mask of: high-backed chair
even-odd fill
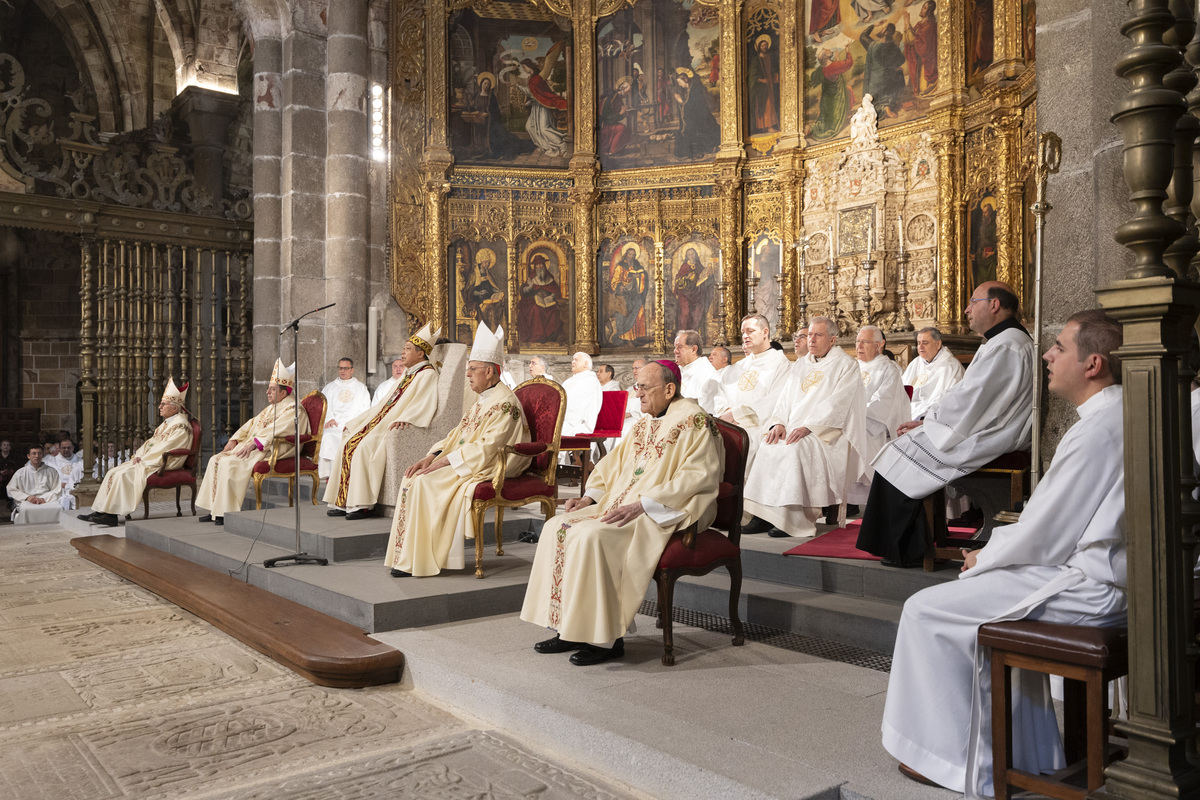
[[[540,503],[547,520],[554,515],[557,505],[557,491],[556,478],[558,447],[566,401],[565,392],[559,384],[539,377],[528,380],[517,387],[515,393],[522,406],[532,441],[505,448],[498,477],[492,481],[484,481],[477,484],[472,503],[476,553],[476,578],[482,578],[484,516],[489,508],[496,508],[495,526],[496,554],[502,555],[502,521],[504,508],[518,507],[536,502]],[[532,457],[530,465],[521,475],[508,479],[504,475],[504,466],[509,455]]]
[[[317,504],[319,478],[316,460],[319,451],[327,408],[327,400],[321,392],[313,390],[301,402],[301,413],[307,414],[311,433],[301,435],[298,446],[300,463],[300,474],[310,476],[312,483],[311,497],[313,505]],[[257,510],[262,508],[262,482],[269,477],[287,478],[288,482],[288,492],[289,508],[293,505],[294,498],[298,492],[295,456],[279,458],[280,443],[296,444],[296,436],[275,437],[269,460],[257,462],[253,474]]]
[[[944,487],[923,500],[926,523],[926,548],[923,563],[924,571],[934,571],[937,559],[962,560],[961,548],[965,545],[962,540],[950,540],[945,511],[946,500]],[[974,479],[978,477],[1004,480],[1008,482],[1009,508],[1014,508],[1022,501],[1031,463],[1031,457],[1029,451],[1014,451],[1002,455],[982,466],[965,478]],[[984,533],[990,530],[990,515],[985,510],[985,525],[976,535],[975,544],[965,544],[968,548],[982,547]]]
[[[578,452],[581,464],[580,492],[582,497],[589,476],[594,465],[590,455],[593,443],[597,444],[600,458],[606,454],[604,440],[621,436],[625,410],[628,394],[624,391],[607,391],[602,393],[602,403],[593,432],[561,437],[559,449],[563,452]]]
[[[732,644],[739,647],[745,643],[738,608],[742,578],[740,543],[744,476],[749,444],[748,434],[741,427],[710,417],[715,422],[724,444],[725,462],[717,499],[717,515],[712,527],[702,531],[694,524],[672,535],[660,558],[654,577],[658,595],[658,626],[663,629],[664,652],[661,662],[665,667],[675,665],[673,650],[673,591],[677,579],[685,575],[702,576],[723,565],[730,574],[729,615],[734,634]]]
[[[168,451],[159,470],[149,476],[143,493],[144,519],[149,517],[150,493],[152,489],[167,488],[175,488],[175,496],[177,516],[182,516],[180,502],[182,486],[190,487],[190,514],[195,517],[195,499],[197,488],[197,471],[201,434],[201,425],[194,417],[190,421],[192,432],[191,447]],[[169,458],[187,455],[186,460],[180,468],[171,470],[164,469]],[[132,515],[126,515],[126,520],[130,519]]]

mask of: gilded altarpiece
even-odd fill
[[[571,0],[436,0],[391,5],[391,275],[394,297],[415,320],[440,319],[464,342],[479,323],[504,324],[509,352],[666,353],[675,329],[696,328],[707,342],[737,345],[740,317],[751,309],[767,316],[780,337],[815,313],[833,313],[845,335],[869,321],[902,336],[925,324],[963,334],[965,302],[977,281],[996,276],[1025,295],[1032,254],[1031,171],[1036,134],[1036,83],[1032,62],[1035,7],[1029,0],[977,0],[964,4],[892,4],[845,0],[718,2]]]

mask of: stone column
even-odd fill
[[[245,388],[249,396],[245,407],[253,409],[253,380],[266,381],[279,346],[278,329],[281,323],[282,167],[282,109],[283,105],[282,44],[278,38],[258,37],[255,42],[254,56],[253,121],[253,195],[254,229],[253,272],[251,287],[253,314],[252,341],[253,362],[250,368],[250,385]]]
[[[188,126],[193,152],[193,170],[196,188],[206,192],[213,206],[218,206],[223,197],[224,175],[224,157],[227,143],[229,126],[237,116],[238,96],[193,85],[184,88],[173,101],[172,110]]]

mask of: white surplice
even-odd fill
[[[746,473],[745,511],[768,521],[791,536],[809,536],[815,534],[815,520],[822,506],[843,504],[849,487],[861,479],[867,466],[864,386],[857,360],[835,345],[821,360],[808,353],[794,363],[782,387],[775,409],[758,430],[759,446],[756,460]],[[788,433],[805,426],[812,432],[791,445],[782,440],[772,445],[760,442],[774,424],[782,424]]]
[[[706,413],[713,413],[717,402],[717,397],[721,392],[721,385],[715,369],[707,359],[702,357],[698,357],[687,365],[679,364],[682,380],[680,390],[683,397],[694,399]]]
[[[349,379],[336,379],[328,383],[322,391],[328,401],[324,424],[337,423],[323,431],[319,455],[321,470],[322,477],[328,475],[329,465],[336,457],[341,447],[344,427],[351,421],[369,409],[372,405],[370,392],[364,384],[355,378]]]
[[[401,379],[397,377],[390,377],[378,385],[373,394],[371,404],[373,406],[378,404],[388,398]]]
[[[1027,619],[1066,624],[1117,625],[1125,623],[1126,571],[1122,393],[1119,386],[1109,386],[1077,408],[1081,418],[1060,441],[1053,462],[1015,524],[996,528],[973,568],[960,574],[960,579],[922,590],[906,601],[898,631],[882,725],[883,746],[900,761],[939,784],[972,797],[992,795],[991,693],[988,650],[977,647],[977,626],[992,621]],[[1014,672],[1014,766],[1034,773],[1063,767],[1063,752],[1046,676]]]
[[[1037,375],[1037,358],[1031,338],[1021,327],[1006,327],[981,345],[963,379],[943,395],[927,414],[921,426],[895,439],[880,452],[873,464],[875,471],[909,498],[922,499],[948,483],[969,474],[996,457],[1015,450],[1028,450],[1031,445],[1032,419],[1032,382]]]
[[[909,364],[903,375],[903,384],[913,387],[911,402],[911,419],[921,419],[940,398],[953,386],[962,380],[964,369],[962,365],[946,346],[942,346],[931,362],[927,361],[919,356],[915,357]]]
[[[563,436],[590,433],[594,431],[596,422],[602,403],[602,394],[599,379],[590,369],[574,374],[563,382],[562,386],[566,394],[566,407],[561,432]]]
[[[783,352],[768,347],[763,353],[750,354],[721,372],[721,388],[715,403],[714,416],[722,417],[726,412],[731,413],[735,423],[744,428],[749,435],[750,445],[747,455],[747,475],[757,454],[761,440],[761,424],[773,411],[792,364]]]
[[[13,502],[12,521],[19,523],[27,523],[32,524],[57,521],[61,506],[59,502],[62,490],[60,475],[57,469],[43,461],[39,468],[35,469],[28,462],[14,473],[7,486],[8,493]],[[26,502],[31,496],[46,501],[42,505]]]
[[[60,507],[64,510],[72,510],[77,506],[73,493],[76,486],[83,478],[83,462],[81,453],[75,453],[68,459],[60,455],[52,455],[45,458],[43,463],[52,467],[59,472],[61,492],[59,498]]]
[[[614,379],[601,385],[602,392],[617,391],[622,391],[621,387],[618,381]]]
[[[866,435],[864,450],[868,462],[872,460],[886,444],[896,437],[899,426],[910,419],[910,402],[902,380],[902,373],[897,364],[885,355],[880,354],[868,362],[859,361],[866,403],[864,424]],[[874,469],[868,465],[862,478],[849,488],[846,499],[848,503],[862,505],[866,502]]]

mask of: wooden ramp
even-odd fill
[[[189,611],[316,684],[329,687],[352,688],[399,682],[404,660],[402,652],[374,640],[354,626],[224,574],[128,539],[104,535],[70,540],[81,556]]]

